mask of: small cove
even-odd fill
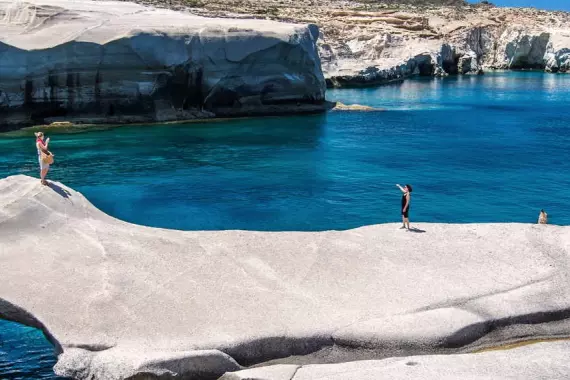
[[[508,222],[535,223],[541,207],[548,211],[551,224],[570,225],[570,149],[570,76],[527,72],[497,72],[478,77],[458,77],[411,80],[378,88],[351,90],[329,90],[328,99],[383,108],[386,112],[332,112],[322,115],[230,120],[212,123],[130,126],[76,133],[49,133],[57,162],[50,177],[81,192],[98,208],[119,219],[150,226],[188,230],[215,230],[224,229],[317,231],[331,229],[347,229],[375,223],[397,222],[399,218],[399,193],[394,185],[398,182],[414,184],[411,221],[450,223]],[[55,361],[51,348],[38,331],[0,321],[0,371],[13,371],[15,378],[32,372],[36,378],[56,378],[50,368]],[[38,175],[32,136],[28,136],[0,136],[0,177],[16,174]]]

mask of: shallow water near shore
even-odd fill
[[[144,126],[128,126],[73,134],[54,132],[50,146],[57,158],[49,177],[80,191],[97,207],[115,217],[138,224],[186,230],[212,230],[225,229],[314,231],[352,228],[364,225],[399,221],[400,194],[394,183],[411,183],[414,187],[411,210],[412,223],[432,222],[449,223],[504,222],[536,223],[541,207],[548,211],[550,223],[570,225],[570,102],[570,75],[555,75],[533,72],[497,72],[482,76],[411,80],[378,88],[328,91],[328,99],[383,108],[386,112],[331,112],[323,115],[234,120],[221,122]],[[0,137],[0,178],[14,174],[38,175],[33,136]],[[29,367],[48,377],[53,376],[50,360],[39,366],[37,355],[23,353],[37,350],[29,345],[37,340],[25,337],[20,348],[11,343],[9,352],[0,344],[0,370]],[[17,341],[18,329],[0,322],[0,341]]]

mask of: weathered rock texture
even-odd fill
[[[570,227],[512,224],[478,225],[449,225],[425,224],[425,233],[404,232],[395,225],[370,226],[348,231],[331,231],[314,233],[225,231],[211,232],[186,232],[143,227],[122,222],[100,212],[80,194],[58,183],[43,188],[37,179],[15,175],[0,181],[0,317],[42,328],[60,353],[56,373],[81,379],[118,379],[149,375],[212,379],[245,366],[281,359],[286,364],[378,359],[389,356],[461,352],[513,340],[570,335]]]
[[[566,380],[570,371],[570,363],[567,358],[570,353],[570,342],[558,342],[556,343],[544,343],[506,351],[479,353],[481,354],[458,355],[418,356],[386,359],[377,361],[364,361],[327,365],[307,365],[303,366],[289,365],[271,366],[240,371],[224,375],[220,380],[317,380],[321,379],[334,380],[376,380],[380,379],[407,380],[417,379],[426,380],[478,380],[482,379],[493,380],[515,379],[526,380],[546,379],[553,380]]]
[[[211,19],[171,10],[151,8],[131,3],[111,2],[51,0],[28,0],[21,2],[0,0],[0,124],[19,124],[44,123],[59,119],[92,122],[131,122],[175,120],[202,117],[289,112],[312,112],[324,109],[325,84],[315,43],[319,35],[318,27],[280,23],[262,20]]]
[[[191,12],[212,16],[233,17],[265,17],[276,20],[319,24],[321,31],[318,46],[328,86],[359,86],[381,84],[415,75],[440,76],[451,74],[482,74],[484,69],[538,69],[554,72],[570,72],[570,14],[562,12],[550,12],[533,9],[499,8],[488,6],[470,6],[461,1],[373,1],[317,0],[306,3],[289,0],[268,0],[261,2],[254,0],[211,0],[207,1],[195,1]],[[140,0],[160,5],[168,4],[162,0]],[[185,2],[170,0],[168,7],[178,3],[181,8]]]

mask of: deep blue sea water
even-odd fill
[[[58,160],[49,176],[80,191],[99,208],[115,217],[138,224],[187,230],[208,229],[307,230],[345,229],[369,224],[399,221],[400,194],[394,183],[411,183],[414,188],[411,210],[411,223],[432,222],[464,223],[479,222],[536,222],[541,207],[548,211],[550,223],[570,225],[570,75],[554,75],[531,72],[490,73],[480,77],[454,77],[442,79],[419,79],[373,89],[328,91],[329,99],[384,108],[386,112],[331,112],[325,115],[233,120],[179,125],[132,126],[80,133],[51,132],[51,147]],[[32,132],[25,136],[0,136],[0,177],[20,173],[38,176]],[[8,369],[13,358],[24,358],[23,362],[14,362],[13,368],[38,368],[38,354],[23,354],[27,351],[47,352],[34,337],[18,349],[12,344],[8,353],[0,344],[0,371]],[[0,323],[0,341],[18,341],[16,329],[7,327]],[[44,373],[49,375],[52,363],[43,358]]]
[[[52,346],[43,335],[36,329],[10,322],[0,320],[0,379],[20,380],[37,379],[64,379],[53,374],[52,368],[56,361],[56,358]]]

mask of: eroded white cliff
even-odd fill
[[[480,7],[461,7],[455,8],[439,7],[422,10],[415,8],[393,10],[359,11],[344,11],[330,12],[327,19],[324,15],[319,21],[322,31],[319,41],[319,48],[325,74],[329,86],[358,86],[389,82],[415,75],[434,76],[443,76],[451,74],[482,74],[485,70],[500,69],[536,69],[559,73],[570,71],[570,14],[559,12],[548,12],[531,9]]]
[[[42,123],[62,118],[66,120],[96,122],[161,121],[227,115],[286,112],[309,112],[323,109],[325,84],[315,44],[319,34],[317,26],[287,24],[260,20],[210,19],[183,12],[147,7],[132,3],[97,1],[34,0],[19,2],[0,0],[0,124]]]

